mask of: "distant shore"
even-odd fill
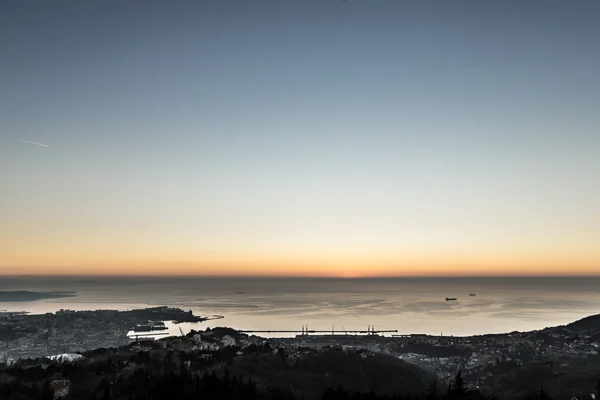
[[[47,299],[75,297],[77,292],[71,291],[57,291],[45,292],[23,291],[0,291],[0,302],[27,302]]]

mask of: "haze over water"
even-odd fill
[[[51,277],[47,278],[20,277],[0,279],[0,290],[60,291],[68,290],[77,292],[75,297],[28,302],[0,303],[0,310],[15,310],[36,313],[50,312],[62,309],[86,310],[95,309],[128,309],[164,305],[179,307],[203,316],[223,315],[225,319],[193,325],[183,325],[184,329],[204,329],[210,326],[228,326],[238,329],[252,330],[301,329],[301,325],[308,325],[311,330],[331,330],[334,324],[337,330],[366,330],[368,325],[374,325],[376,329],[396,329],[401,333],[419,333],[453,335],[467,335],[532,330],[565,324],[589,315],[600,313],[600,278],[415,278],[411,279],[233,278],[138,278]],[[457,301],[446,302],[445,297],[457,297]],[[179,333],[178,328],[172,328],[171,333]]]

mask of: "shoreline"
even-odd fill
[[[64,312],[73,313],[101,313],[105,312],[132,313],[148,311],[158,309],[176,309],[192,315],[192,319],[178,320],[169,318],[163,319],[154,319],[154,321],[169,322],[184,329],[184,331],[197,328],[193,326],[188,328],[186,324],[194,324],[203,323],[216,319],[223,319],[223,316],[197,316],[192,310],[186,311],[177,306],[169,305],[155,305],[147,303],[133,303],[128,305],[135,307],[114,308],[76,309],[65,308],[52,311],[28,311],[21,309],[8,310],[4,309],[0,310],[0,318],[4,315],[37,317]],[[454,334],[448,333],[440,335],[437,330],[429,333],[423,330],[410,332],[397,330],[399,331],[394,333],[398,336],[446,337],[463,338],[489,336],[500,336],[515,333],[523,333],[541,331],[546,329],[560,327],[584,318],[593,316],[596,314],[587,314],[581,318],[566,319],[563,323],[541,326],[537,328],[521,330],[515,329],[468,333],[460,333]],[[273,339],[289,339],[302,334],[302,328],[296,329],[275,328],[265,329],[256,328],[252,329],[245,329],[234,323],[230,328],[240,331],[262,331],[268,335],[262,337]],[[73,302],[72,305],[99,304],[124,304],[122,302],[85,301],[87,302]],[[330,336],[331,330],[325,328],[325,324],[321,324],[325,329],[316,329],[324,334],[313,336]],[[286,336],[280,336],[270,335],[276,331],[287,331],[292,335]],[[344,329],[341,324],[335,323],[337,333],[342,335],[340,328]],[[54,301],[40,300],[48,305]],[[388,334],[379,337],[391,337],[394,335]],[[362,330],[349,328],[348,331],[357,331]],[[344,335],[342,336],[354,336],[354,334]],[[22,304],[31,302],[18,302]],[[311,324],[311,329],[316,325]],[[452,331],[449,328],[446,332]]]

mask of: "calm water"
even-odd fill
[[[363,279],[359,280],[329,279],[197,278],[176,279],[102,278],[13,278],[0,280],[0,290],[27,290],[36,291],[67,290],[76,291],[77,297],[17,303],[0,303],[0,310],[15,310],[39,313],[67,309],[129,309],[163,305],[179,307],[204,316],[223,315],[226,319],[198,324],[195,329],[211,326],[230,326],[237,329],[257,330],[294,329],[300,330],[302,325],[308,325],[310,329],[327,330],[331,329],[366,330],[368,325],[374,325],[376,329],[396,329],[401,333],[416,333],[464,335],[530,330],[564,324],[589,315],[600,313],[600,278],[528,278],[414,279]],[[454,302],[445,302],[446,296],[459,298]],[[179,327],[171,326],[171,333],[179,333]],[[190,329],[191,324],[183,324],[184,331]],[[472,298],[468,293],[477,293]]]

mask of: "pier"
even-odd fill
[[[240,330],[240,332],[248,334],[271,333],[292,333],[297,335],[299,334],[305,336],[313,334],[325,334],[338,335],[342,334],[349,335],[349,334],[356,335],[376,335],[386,333],[397,333],[399,330],[375,330],[374,326],[369,325],[367,330],[345,330],[347,329],[337,330],[333,328],[330,330],[311,330],[307,328],[309,327],[303,325],[300,331],[296,330]]]

